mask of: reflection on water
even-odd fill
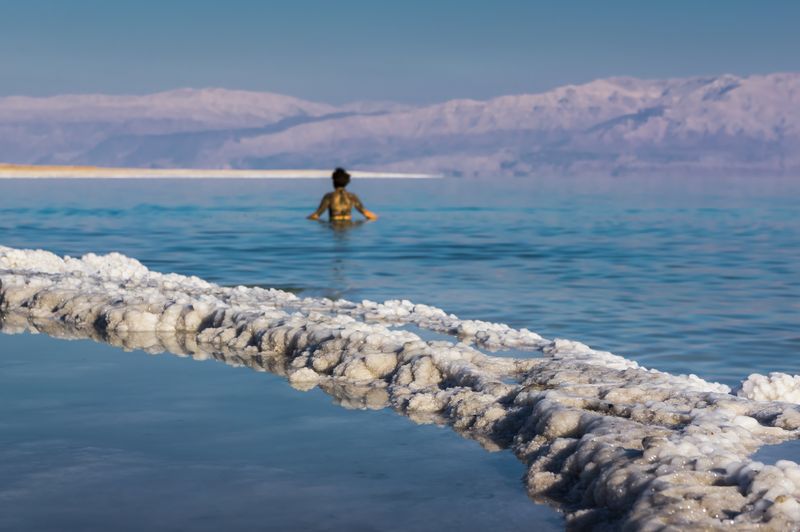
[[[267,372],[286,378],[292,359],[280,353],[269,355],[255,350],[233,349],[225,345],[199,343],[197,332],[163,331],[133,332],[129,331],[113,331],[89,325],[79,328],[54,319],[37,319],[11,312],[0,312],[0,332],[8,333],[35,332],[62,339],[90,339],[129,351],[138,350],[153,354],[168,353],[183,357],[190,357],[198,361],[215,360],[234,367],[246,367],[256,371]],[[359,384],[340,380],[324,380],[311,383],[300,382],[290,383],[296,389],[306,391],[318,387],[331,397],[335,404],[352,409],[367,409],[376,410],[390,407],[389,396],[385,388],[375,387],[374,383]],[[453,426],[454,430],[464,437],[477,440],[486,450],[496,451],[506,447],[508,442],[498,440],[489,435]],[[396,408],[397,412],[417,423],[447,425],[448,421],[438,413],[412,412]],[[411,327],[424,333],[426,329],[410,326],[398,327],[404,329]],[[428,330],[427,335],[436,335]]]
[[[364,220],[332,220],[327,222],[321,222],[319,223],[327,224],[338,239],[344,239],[349,233],[351,231],[358,228],[366,223]]]
[[[1,321],[4,332],[40,331],[64,339],[92,338],[121,348],[172,353],[184,358],[121,356],[101,343],[56,342],[43,335],[0,335],[0,497],[0,529],[74,530],[242,530],[265,529],[337,530],[436,530],[452,527],[462,530],[528,530],[532,524],[543,530],[560,530],[564,524],[554,510],[530,502],[520,481],[522,467],[510,453],[487,454],[474,445],[432,425],[410,428],[405,420],[382,409],[387,404],[382,390],[343,384],[323,385],[325,393],[346,409],[368,409],[358,414],[328,407],[318,390],[300,397],[275,380],[271,374],[286,375],[281,358],[256,356],[197,344],[191,335],[155,333],[108,334],[91,329],[77,331],[53,320],[28,321],[6,314]],[[212,360],[257,371],[242,373],[213,364],[186,364],[185,359]],[[41,500],[47,500],[47,511],[41,511]]]

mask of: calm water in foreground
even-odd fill
[[[569,338],[634,359],[649,367],[735,384],[752,372],[800,372],[800,180],[514,180],[356,181],[351,187],[382,219],[341,232],[305,219],[329,184],[322,181],[0,182],[0,245],[46,249],[62,254],[119,251],[156,270],[196,275],[226,285],[248,284],[283,288],[304,295],[381,300],[401,298],[437,306],[463,317],[503,322],[553,337]],[[87,342],[67,342],[25,335],[0,338],[0,528],[17,528],[20,521],[55,530],[60,519],[78,529],[112,523],[113,527],[177,529],[189,521],[194,529],[249,529],[260,525],[326,530],[428,528],[517,529],[544,518],[547,526],[559,527],[552,513],[526,499],[520,479],[524,468],[508,453],[490,454],[446,429],[415,425],[391,412],[346,411],[318,391],[300,394],[274,376],[168,356],[152,357]]]

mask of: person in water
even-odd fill
[[[332,175],[334,191],[324,195],[319,206],[315,212],[308,216],[308,219],[314,220],[318,220],[321,214],[327,209],[329,212],[329,218],[331,222],[348,222],[352,220],[351,211],[354,206],[368,220],[377,220],[378,216],[365,208],[356,194],[346,191],[345,188],[350,182],[350,174],[346,172],[343,168],[336,168]]]

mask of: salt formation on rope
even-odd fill
[[[293,386],[302,389],[319,386],[348,406],[378,408],[389,406],[418,422],[443,423],[491,448],[509,448],[527,465],[527,487],[533,498],[546,500],[565,511],[568,529],[713,529],[734,526],[741,529],[784,530],[800,528],[800,466],[787,460],[767,465],[747,459],[758,447],[799,437],[800,406],[776,401],[798,400],[799,378],[786,375],[750,376],[736,396],[724,385],[643,368],[633,361],[568,340],[546,340],[532,332],[486,322],[462,320],[437,308],[401,301],[356,303],[299,297],[277,290],[245,287],[223,288],[194,277],[151,272],[137,261],[118,254],[63,259],[47,252],[0,248],[0,306],[6,331],[20,326],[62,336],[92,337],[127,347],[215,358],[285,375]],[[391,328],[403,324],[459,336],[460,342],[427,342],[411,332]],[[519,358],[487,356],[477,348],[531,350],[537,357]]]

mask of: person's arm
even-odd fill
[[[329,208],[330,200],[330,193],[324,195],[321,201],[319,206],[316,211],[307,217],[308,219],[313,220],[318,220],[320,216],[325,210]]]
[[[353,206],[366,218],[371,221],[377,220],[378,216],[374,213],[365,208],[360,200],[357,195],[351,194],[353,202]]]

